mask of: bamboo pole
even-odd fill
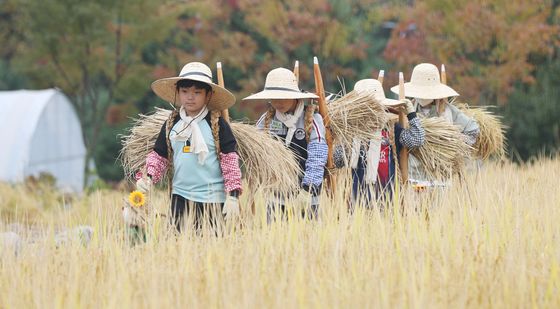
[[[399,158],[399,165],[401,173],[401,180],[404,185],[408,182],[408,158],[409,153],[407,148],[403,146],[400,151]],[[404,82],[404,77],[403,72],[399,72],[399,100],[405,99]],[[403,129],[408,128],[408,121],[406,117],[405,111],[401,110],[399,113],[399,123]]]
[[[221,62],[217,62],[217,73],[218,85],[225,88],[224,80],[223,75],[222,66]],[[221,115],[222,113],[222,118],[227,122],[229,123],[230,122],[229,113],[228,109],[224,109],[226,110],[222,110]]]
[[[295,62],[294,69],[293,71],[296,77],[297,82],[299,83],[300,76],[299,73],[299,61],[296,60]]]
[[[384,70],[380,70],[380,72],[379,72],[377,80],[382,84],[383,84],[384,78],[384,72],[385,74]]]
[[[315,81],[316,93],[319,97],[318,102],[319,108],[319,112],[323,119],[326,133],[325,134],[326,142],[328,147],[327,168],[328,172],[326,176],[326,180],[327,188],[333,195],[335,191],[335,182],[334,175],[331,175],[331,172],[334,167],[333,154],[333,141],[332,134],[330,126],[330,119],[327,108],[326,104],[324,87],[321,73],[319,65],[318,58],[314,56],[314,77]]]

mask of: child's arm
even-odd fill
[[[239,157],[237,151],[237,142],[228,123],[221,118],[219,120],[220,158],[220,164],[224,181],[226,192],[233,196],[237,196],[241,194],[242,190],[241,179],[242,177],[239,165]]]
[[[167,156],[168,154],[166,138],[166,123],[164,123],[161,129],[153,149],[146,157],[146,168],[147,176],[151,178],[154,183],[159,182],[163,177],[168,166],[168,161]],[[142,173],[138,171],[135,176],[137,180],[143,177]]]
[[[310,139],[307,148],[307,159],[305,165],[305,169],[302,186],[306,191],[319,192],[323,179],[325,166],[327,161],[328,149],[325,138],[325,129],[322,117],[318,114],[314,114],[312,127],[310,135]]]

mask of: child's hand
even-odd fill
[[[230,220],[231,219],[239,216],[240,212],[238,198],[234,196],[227,196],[223,209],[222,213],[224,214],[226,220]]]
[[[138,179],[136,183],[136,189],[144,193],[146,193],[150,191],[153,184],[152,183],[151,179],[147,177],[146,178],[142,177],[143,178]]]

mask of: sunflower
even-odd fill
[[[146,198],[145,200],[145,195],[140,191],[136,190],[132,192],[131,192],[129,196],[129,203],[134,207],[141,207],[145,204]]]

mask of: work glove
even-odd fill
[[[238,217],[240,213],[239,202],[237,197],[229,195],[226,199],[222,212],[226,220],[226,221],[234,218]]]
[[[148,193],[151,189],[153,185],[152,180],[148,177],[143,177],[139,179],[138,179],[136,183],[136,189],[144,193]]]
[[[406,113],[407,115],[416,111],[416,110],[411,100],[405,99],[399,101],[402,102],[403,102],[405,106]]]

